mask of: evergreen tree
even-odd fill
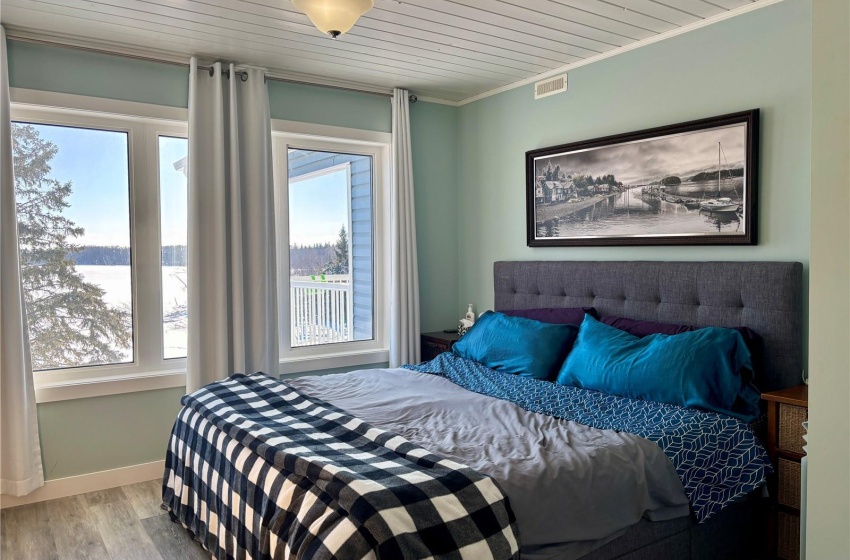
[[[333,259],[324,267],[323,274],[349,274],[348,237],[344,224],[339,231],[339,236],[333,247],[334,254]]]
[[[72,182],[63,183],[50,177],[50,162],[59,151],[56,145],[43,139],[34,126],[13,124],[14,151],[13,155],[22,277],[29,330],[33,368],[37,370],[57,367],[119,362],[123,358],[121,350],[128,349],[132,342],[131,315],[128,311],[109,307],[104,300],[104,290],[88,281],[76,270],[73,256],[82,249],[72,241],[84,234],[84,230],[62,214],[69,205],[67,199],[72,192]]]

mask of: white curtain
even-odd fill
[[[390,366],[397,367],[406,363],[418,363],[420,356],[420,316],[413,177],[409,112],[409,91],[395,88],[392,102],[392,133],[393,167],[391,236],[392,234]]]
[[[27,326],[21,281],[15,196],[9,89],[5,30],[0,25],[0,131],[0,448],[0,493],[15,496],[26,495],[44,484],[36,405]]]
[[[199,70],[196,59],[192,58],[190,71],[188,179],[189,189],[188,280],[188,327],[189,331],[187,392],[235,373],[252,373],[258,371],[278,376],[278,342],[276,260],[270,111],[263,70],[247,69],[247,80],[243,82],[232,64],[227,69],[215,62],[212,77],[208,70]]]

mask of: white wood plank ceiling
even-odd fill
[[[376,0],[375,7],[348,33],[335,40],[323,35],[287,0],[3,0],[0,18],[11,36],[48,38],[66,43],[178,60],[194,54],[206,60],[231,60],[238,63],[266,67],[274,76],[380,90],[404,86],[420,96],[458,102],[571,65],[577,65],[777,1],[763,0]]]

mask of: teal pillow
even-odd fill
[[[640,338],[585,316],[573,348],[560,370],[557,379],[558,384],[575,386],[625,397],[673,404],[723,413],[746,421],[753,421],[759,414],[759,393],[747,380],[752,367],[750,353],[740,334],[734,330],[710,327],[674,335],[655,334]]]
[[[476,361],[492,369],[538,379],[553,378],[572,347],[578,332],[578,326],[569,324],[547,324],[535,320],[518,317],[511,317],[501,313],[489,311],[482,314],[470,330],[454,344],[452,351],[458,356]]]

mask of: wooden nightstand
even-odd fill
[[[767,450],[776,470],[769,483],[769,487],[773,502],[772,514],[768,533],[770,557],[792,560],[798,560],[800,556],[801,459],[805,454],[802,448],[805,443],[802,437],[805,433],[802,423],[808,419],[808,386],[803,385],[763,394],[762,399],[766,401],[768,406],[768,431]]]
[[[441,353],[450,351],[454,343],[461,337],[456,333],[431,332],[431,333],[421,333],[421,357],[422,361],[427,361],[431,360]]]

